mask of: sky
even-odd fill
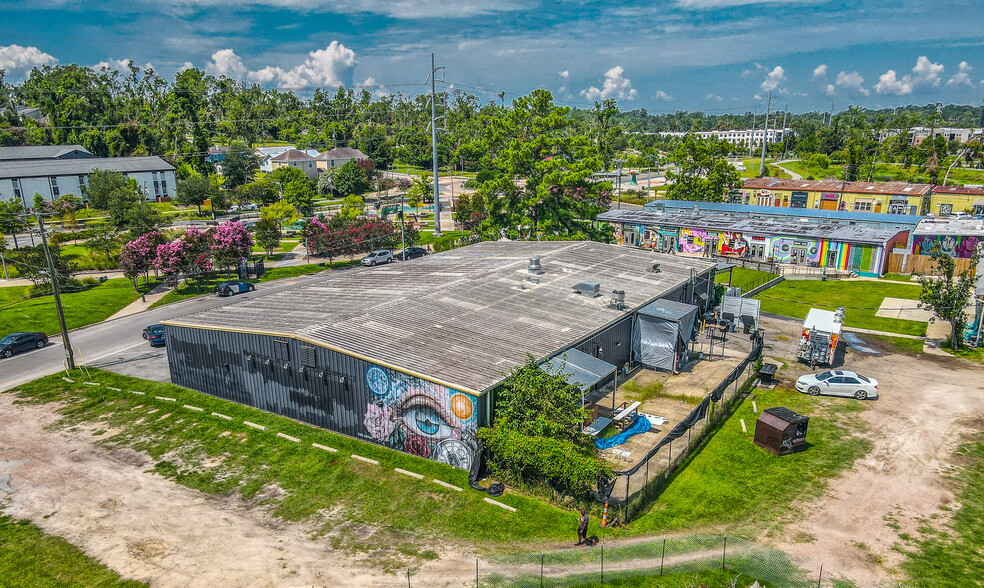
[[[710,113],[764,111],[770,89],[774,106],[800,112],[858,105],[873,108],[936,103],[981,104],[984,97],[984,11],[979,0],[663,0],[624,2],[584,0],[359,0],[2,0],[4,25],[0,30],[0,66],[9,82],[20,82],[33,66],[75,63],[96,68],[118,68],[129,60],[169,78],[187,66],[309,96],[316,87],[365,87],[378,94],[419,94],[430,72],[430,53],[435,53],[445,84],[493,101],[503,90],[507,101],[538,88],[550,89],[558,103],[589,108],[594,101],[613,97],[624,111],[642,107],[654,113],[701,109]]]

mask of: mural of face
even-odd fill
[[[372,366],[366,370],[366,383],[375,400],[367,406],[363,423],[369,437],[385,446],[466,469],[470,467],[472,454],[476,446],[477,412],[474,399],[470,396],[446,387],[387,368]]]

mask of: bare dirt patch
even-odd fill
[[[854,581],[860,586],[889,585],[903,556],[893,549],[902,533],[914,535],[919,523],[943,524],[941,506],[954,506],[954,496],[944,474],[955,463],[951,455],[965,433],[984,428],[984,396],[981,392],[984,370],[968,362],[950,360],[943,362],[932,356],[891,354],[865,355],[847,349],[841,366],[878,379],[880,399],[860,415],[869,427],[862,435],[873,442],[875,448],[842,477],[831,481],[826,496],[805,506],[805,518],[790,525],[781,540],[771,542],[802,560],[821,560],[825,569]],[[780,341],[775,351],[784,357],[789,351],[788,346]],[[791,366],[790,373],[799,374],[801,366]],[[816,537],[816,541],[802,542],[804,536]],[[786,326],[796,330],[797,322]]]
[[[52,432],[49,426],[58,420],[54,405],[17,405],[10,394],[0,394],[0,473],[9,474],[13,494],[0,494],[0,511],[13,517],[29,519],[46,533],[62,537],[127,578],[148,582],[152,586],[377,586],[406,585],[406,576],[384,574],[371,566],[367,555],[355,556],[332,548],[329,537],[313,537],[310,527],[278,520],[236,498],[211,496],[183,487],[148,471],[152,461],[145,454],[128,449],[107,450],[94,444],[90,433],[82,428],[73,432]],[[427,585],[441,585],[467,578],[475,560],[457,552],[444,552],[441,560],[425,565],[416,575]]]

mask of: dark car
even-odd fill
[[[218,284],[215,288],[216,293],[221,296],[228,296],[244,292],[253,291],[256,287],[252,284],[247,282],[237,281],[228,281]]]
[[[428,254],[424,248],[414,246],[416,247],[409,247],[400,252],[396,254],[396,258],[404,261],[421,257],[422,257]]]
[[[164,327],[160,324],[155,324],[147,326],[143,331],[142,337],[149,342],[152,347],[166,345]]]
[[[48,342],[48,338],[46,334],[41,332],[20,332],[10,334],[0,339],[0,356],[5,358],[10,357],[14,354],[36,348],[39,349],[45,346]]]

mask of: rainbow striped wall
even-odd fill
[[[850,244],[846,243],[839,243],[840,246],[837,258],[837,269],[844,270],[849,269],[850,249]]]

